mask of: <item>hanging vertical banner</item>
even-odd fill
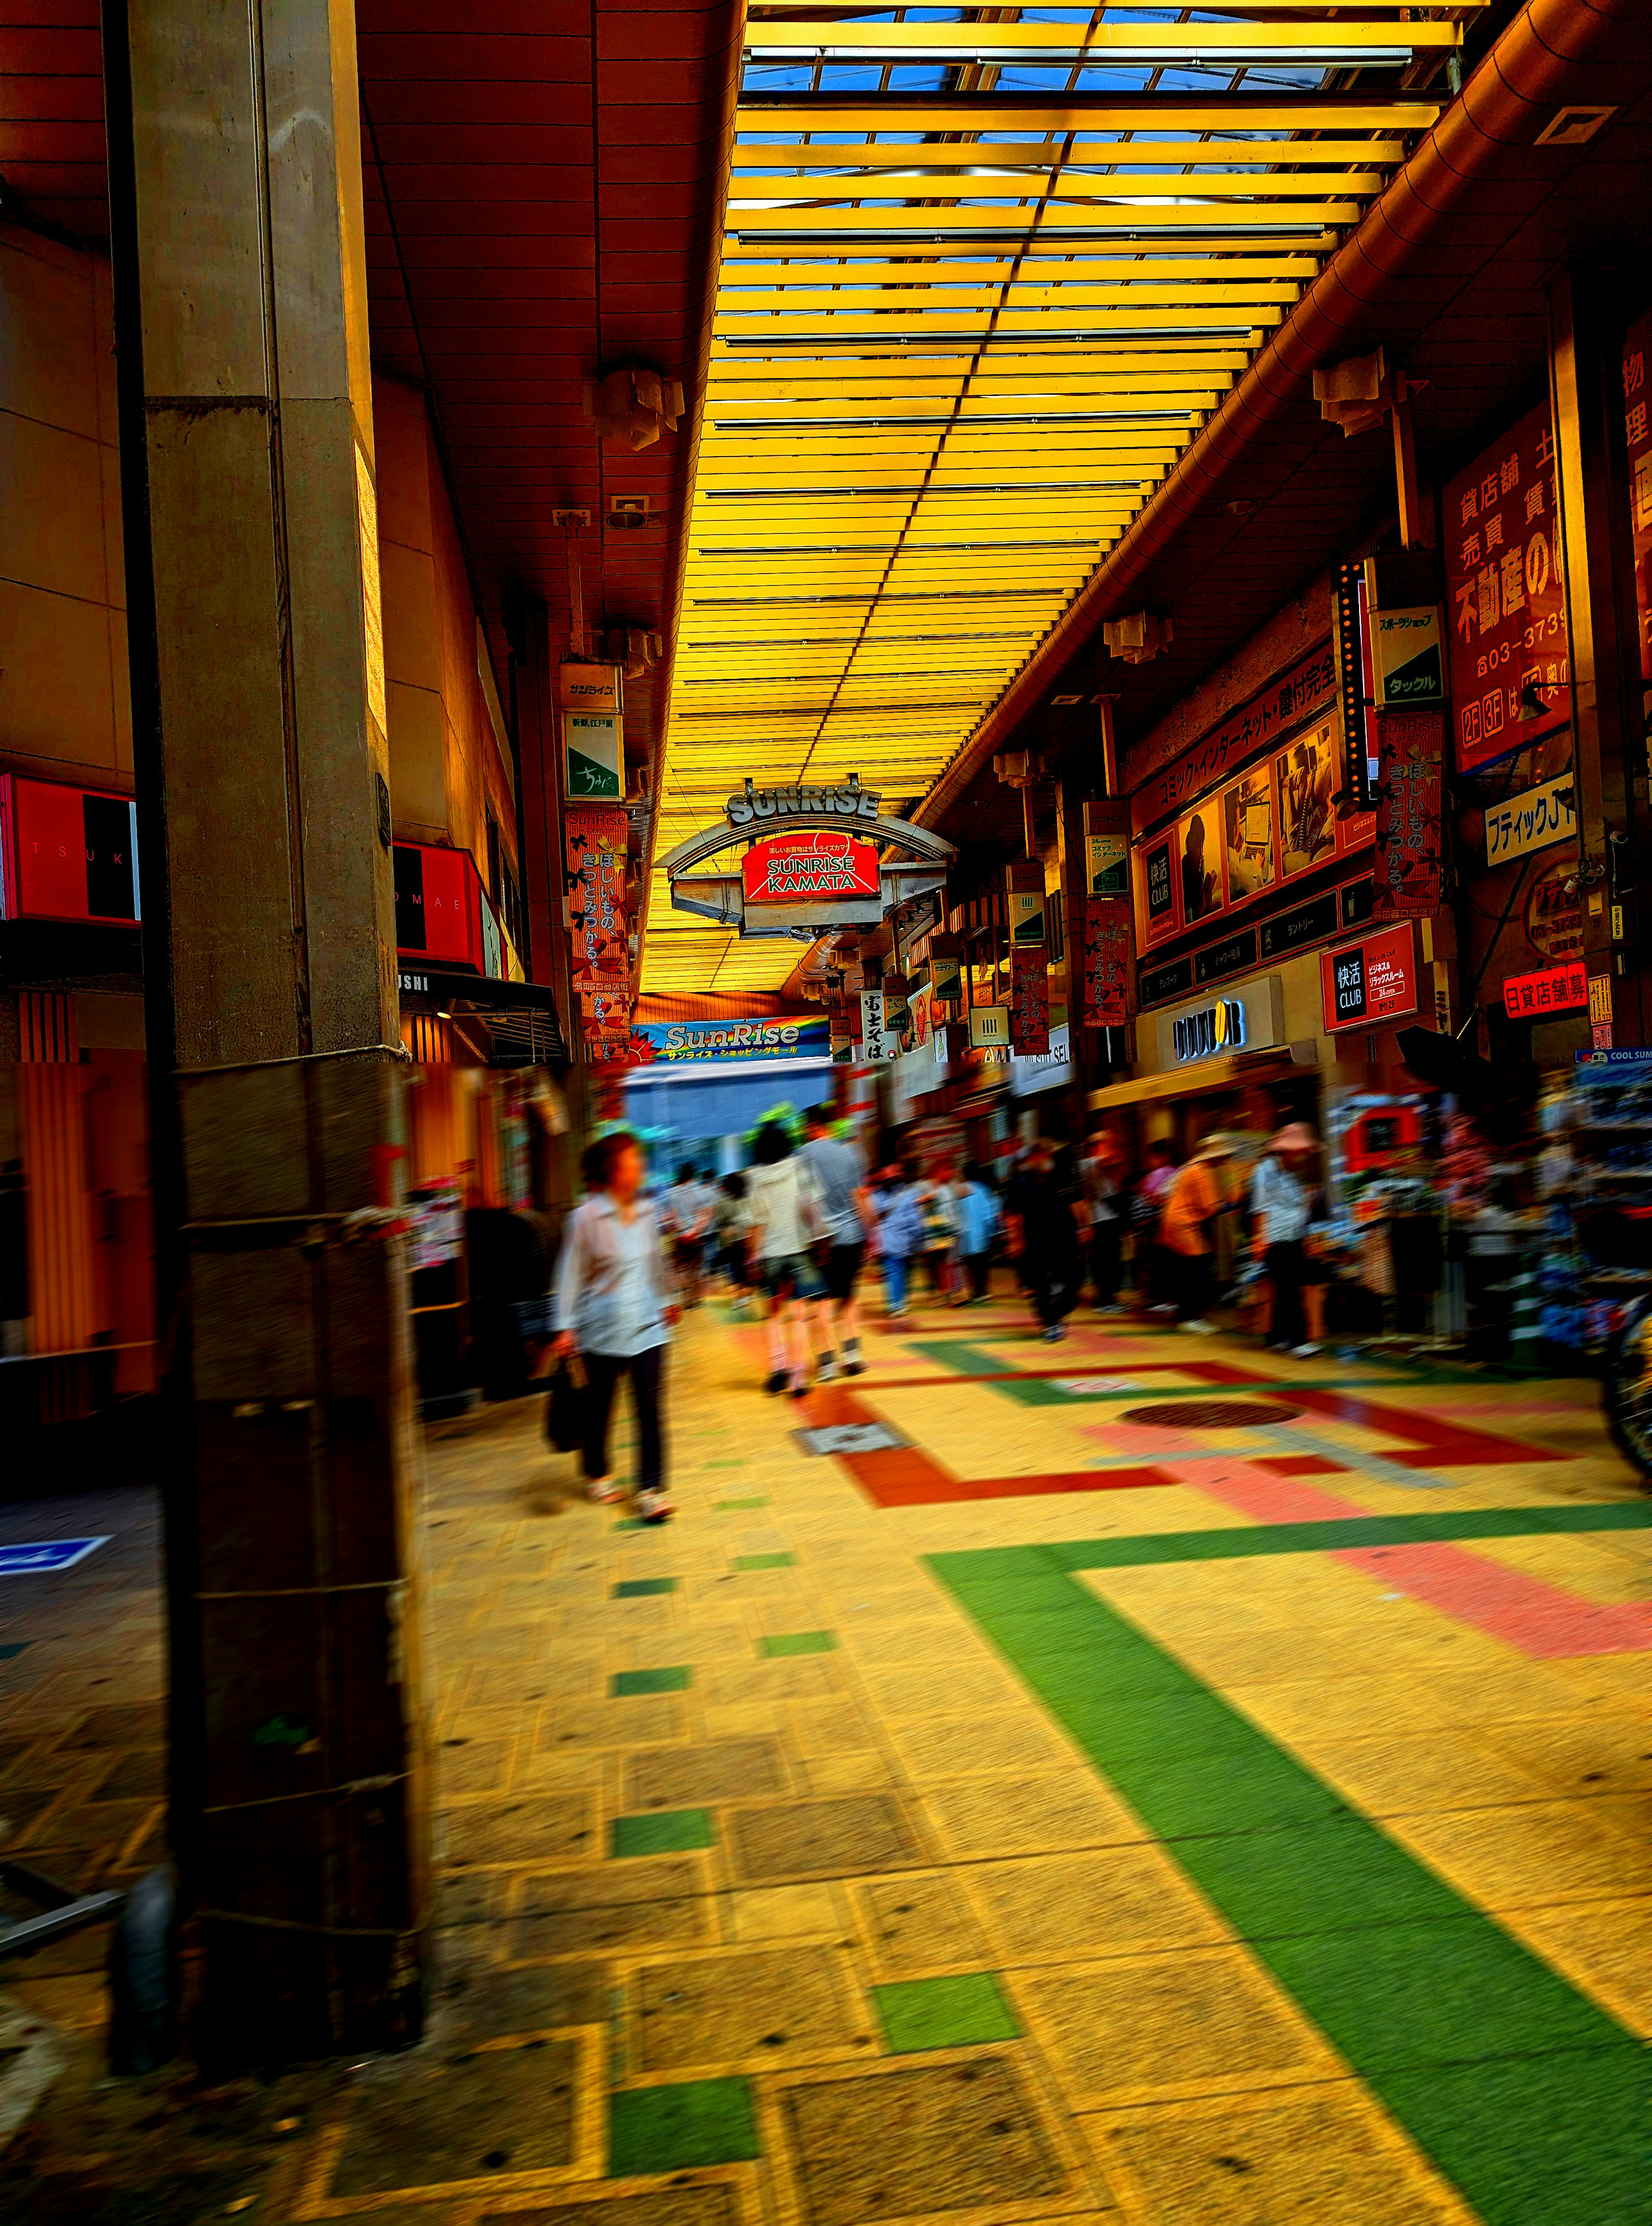
[[[568,662],[558,668],[558,704],[562,717],[565,758],[565,794],[574,801],[620,801],[623,799],[623,709],[620,669],[611,665]]]
[[[881,989],[861,992],[861,1059],[868,1064],[889,1060],[895,1055],[896,1045],[886,1031],[885,1021],[885,999]]]
[[[961,1007],[963,999],[962,937],[937,932],[931,937],[929,963],[933,999],[937,1005]]]
[[[1333,583],[1333,646],[1336,656],[1342,747],[1341,805],[1348,812],[1369,811],[1371,804],[1366,704],[1369,691],[1366,684],[1364,628],[1363,622],[1364,575],[1363,566],[1350,563],[1337,567]]]
[[[1006,868],[1008,932],[1012,950],[1043,950],[1045,944],[1045,874],[1042,864],[1035,860],[1013,861]]]
[[[1127,800],[1109,798],[1087,802],[1084,806],[1085,849],[1085,894],[1091,898],[1128,900],[1130,893],[1128,847],[1130,829],[1130,807]]]
[[[1374,915],[1378,918],[1427,917],[1439,910],[1442,894],[1442,795],[1443,714],[1436,710],[1382,712],[1377,718],[1379,762],[1376,843]]]
[[[852,1059],[854,1046],[854,1008],[848,996],[834,995],[826,999],[830,1056],[835,1062],[846,1063]]]
[[[1013,950],[1012,953],[1010,1021],[1012,1051],[1020,1054],[1044,1055],[1049,1052],[1049,994],[1047,965],[1043,950]]]
[[[880,988],[884,1000],[884,1028],[897,1056],[910,1051],[914,1046],[914,1027],[911,1002],[913,983],[902,975],[885,974]]]
[[[1134,958],[1134,913],[1131,901],[1128,847],[1131,807],[1127,801],[1109,798],[1085,803],[1086,893],[1083,911],[1082,976],[1077,984],[1082,1023],[1090,1027],[1123,1027],[1128,1016],[1128,983]]]
[[[622,728],[618,714],[563,713],[566,766],[566,792],[570,799],[620,800],[623,792],[620,769],[622,755]]]
[[[1082,1021],[1085,1027],[1122,1027],[1128,1019],[1128,995],[1132,957],[1131,914],[1128,905],[1092,897],[1085,902],[1083,959]]]
[[[628,822],[623,811],[569,807],[564,817],[566,905],[571,942],[573,985],[580,999],[588,1040],[629,1034],[631,1001],[627,919],[623,906]]]

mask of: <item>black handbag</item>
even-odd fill
[[[546,1434],[552,1447],[564,1453],[579,1450],[584,1443],[588,1377],[582,1362],[576,1353],[562,1360],[551,1381],[546,1410]]]

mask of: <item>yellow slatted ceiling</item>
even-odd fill
[[[1191,8],[841,8],[754,3],[750,8],[661,796],[659,853],[713,821],[742,779],[861,779],[897,810],[918,802],[1153,493],[1203,423],[1444,103],[1443,65],[1478,6],[1222,0]],[[740,938],[672,906],[657,873],[641,982],[645,992],[778,988],[803,954],[796,943]]]

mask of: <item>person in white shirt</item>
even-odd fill
[[[770,1371],[765,1389],[772,1394],[788,1390],[795,1399],[807,1394],[810,1352],[818,1336],[818,1311],[825,1289],[810,1250],[825,1232],[818,1186],[810,1167],[793,1154],[792,1139],[778,1120],[766,1123],[757,1135],[747,1181],[746,1220],[748,1258],[771,1302],[767,1326]]]
[[[582,1464],[590,1498],[599,1503],[620,1499],[624,1494],[608,1465],[608,1429],[614,1391],[622,1375],[630,1377],[639,1441],[639,1469],[635,1496],[636,1514],[645,1523],[661,1523],[674,1512],[664,1484],[660,1394],[664,1351],[678,1313],[654,1209],[641,1195],[645,1162],[637,1137],[620,1130],[594,1141],[583,1154],[582,1167],[589,1196],[567,1219],[558,1266],[556,1356],[565,1360],[578,1352],[588,1377]]]

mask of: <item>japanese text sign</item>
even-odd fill
[[[894,1058],[899,1046],[886,1027],[885,1001],[882,991],[862,991],[861,997],[861,1059],[867,1063],[882,1062]]]
[[[1590,1003],[1589,981],[1584,962],[1580,959],[1563,967],[1506,978],[1503,986],[1505,1008],[1509,1019],[1541,1018],[1554,1013],[1583,1008]]]
[[[1383,712],[1377,716],[1378,770],[1374,910],[1379,917],[1429,916],[1438,910],[1441,900],[1442,715],[1437,711]]]
[[[1571,709],[1569,646],[1556,494],[1554,444],[1548,404],[1535,408],[1446,487],[1441,505],[1458,768],[1470,772],[1569,723]],[[1521,719],[1521,694],[1529,684],[1547,705],[1542,716]]]
[[[1121,785],[1132,788],[1131,827],[1138,837],[1177,808],[1202,794],[1272,744],[1279,741],[1330,699],[1337,689],[1333,648],[1328,639],[1227,716],[1191,749],[1144,779],[1128,762],[1121,772]]]
[[[1011,971],[1010,1040],[1013,1051],[1022,1055],[1044,1055],[1050,1050],[1048,970],[1045,952],[1040,949],[1016,949],[1012,951]]]
[[[1498,866],[1564,840],[1577,840],[1574,779],[1570,773],[1486,810],[1485,823],[1488,866]]]
[[[1324,1021],[1328,1031],[1355,1026],[1376,1027],[1417,1010],[1419,970],[1416,960],[1414,929],[1408,923],[1321,956]]]

